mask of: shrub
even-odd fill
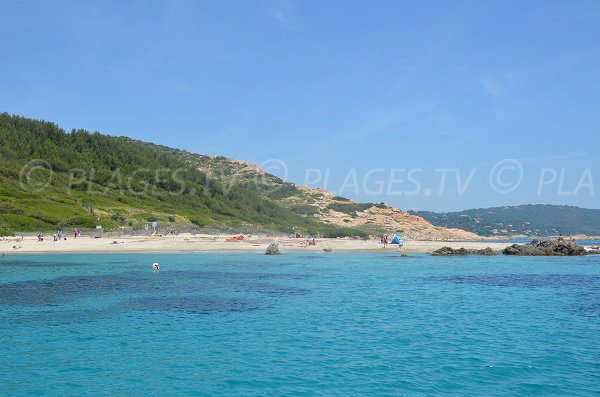
[[[292,207],[291,209],[294,213],[302,215],[314,215],[318,213],[319,212],[319,208],[315,206],[309,205],[300,205],[302,206]]]
[[[59,224],[60,220],[56,218],[49,217],[45,215],[39,214],[35,214],[31,216],[31,217],[38,220],[48,224],[55,225]]]
[[[267,187],[268,191],[267,196],[272,199],[281,199],[296,195],[298,193],[298,189],[294,186],[296,185],[286,183],[278,186],[271,186]]]
[[[24,210],[20,208],[17,208],[8,203],[0,203],[0,213],[11,214],[15,214],[22,215],[24,212]]]
[[[62,222],[60,222],[58,226],[61,227],[69,227],[90,228],[95,228],[97,224],[97,223],[94,219],[90,218],[79,217],[75,217]]]
[[[335,196],[334,195],[333,200],[339,201],[343,201],[348,202],[350,201],[350,199],[340,196]]]
[[[352,202],[344,203],[335,203],[335,202],[328,205],[327,208],[350,215],[354,217],[356,216],[356,212],[361,212],[366,210],[372,207],[382,208],[383,209],[388,207],[383,203],[376,204],[372,203],[350,203]]]
[[[14,235],[14,232],[8,228],[4,226],[0,226],[0,236],[10,236]]]
[[[126,218],[123,214],[119,213],[113,213],[111,216],[111,218],[112,220],[120,223],[124,223],[126,220]]]
[[[336,229],[329,230],[323,233],[323,237],[328,238],[337,238],[350,237],[352,238],[357,237],[363,239],[369,239],[369,234],[365,231],[359,229],[349,228],[338,228]]]
[[[190,219],[190,221],[191,223],[197,226],[202,227],[207,225],[207,222],[205,220],[194,218]]]

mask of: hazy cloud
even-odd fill
[[[288,0],[282,0],[272,3],[267,9],[267,15],[279,24],[284,25],[288,23],[291,16],[293,12],[295,7],[293,2]]]
[[[483,87],[483,88],[487,94],[493,98],[496,98],[500,96],[502,92],[502,88],[498,80],[492,77],[486,77],[482,79],[481,78],[480,82]]]

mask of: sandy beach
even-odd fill
[[[179,236],[147,237],[143,236],[123,237],[115,238],[111,237],[95,238],[83,236],[76,239],[70,238],[60,241],[52,241],[51,237],[39,242],[36,237],[26,237],[22,238],[7,237],[0,240],[0,254],[28,254],[67,253],[106,253],[169,252],[264,252],[269,244],[274,238],[262,236],[248,237],[241,241],[225,241],[226,236],[198,235],[177,235]],[[318,239],[316,245],[304,247],[304,240],[291,238],[278,238],[281,252],[323,252],[323,248],[331,248],[332,252],[393,252],[397,250],[397,245],[389,245],[384,249],[377,240]],[[480,249],[488,247],[495,249],[505,248],[508,244],[491,241],[454,242],[444,241],[407,241],[404,247],[407,253],[426,253],[445,246],[456,248],[463,247],[473,249]]]

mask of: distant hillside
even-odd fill
[[[105,230],[128,228],[142,228],[144,224],[156,220],[165,228],[185,229],[208,227],[229,227],[235,230],[272,231],[329,237],[345,236],[366,237],[384,232],[400,231],[411,238],[471,238],[476,236],[471,233],[434,226],[421,218],[381,204],[357,203],[322,190],[296,186],[247,163],[222,157],[201,155],[122,137],[115,137],[79,130],[66,133],[55,124],[2,113],[0,117],[0,236],[18,231],[45,232],[75,227],[94,228],[99,224]]]
[[[571,206],[545,205],[523,205],[492,208],[467,210],[459,212],[438,213],[423,211],[411,211],[412,214],[423,217],[434,225],[464,229],[483,236],[506,236],[511,235],[544,236],[556,235],[560,233],[567,235],[574,234],[584,234],[590,236],[600,236],[600,209],[587,209]]]

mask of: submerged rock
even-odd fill
[[[454,249],[450,247],[443,247],[437,250],[436,250],[431,253],[432,256],[445,256],[462,255],[460,256],[469,255],[477,255],[492,256],[500,254],[500,251],[491,249],[493,248],[488,247],[484,249],[467,249],[463,247],[458,249]]]
[[[573,241],[543,240],[536,240],[531,241],[529,244],[522,244],[524,245],[514,244],[506,248],[502,252],[506,255],[529,256],[578,256],[593,253],[586,250],[583,246],[579,245]]]
[[[269,245],[266,250],[265,253],[265,255],[278,255],[280,254],[279,247],[279,241],[277,240],[273,240]]]

